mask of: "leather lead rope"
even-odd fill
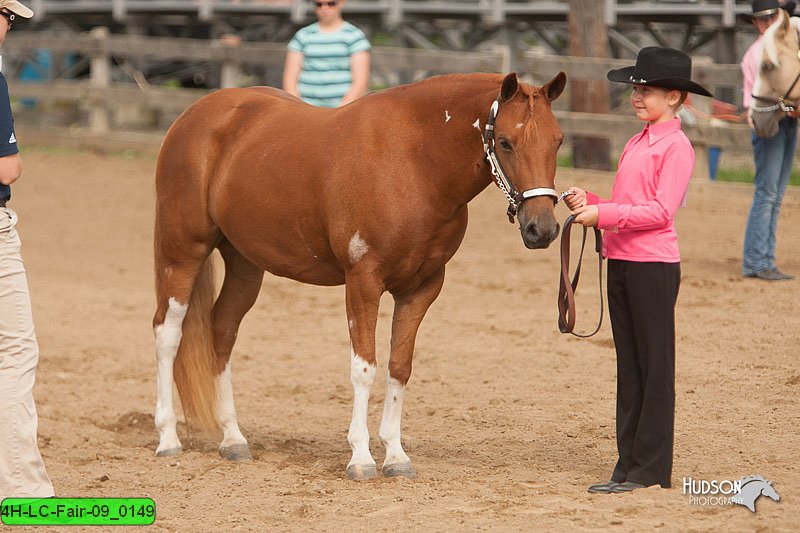
[[[594,228],[595,242],[595,248],[598,255],[598,275],[600,295],[600,317],[596,328],[589,334],[580,334],[574,332],[576,313],[574,294],[578,286],[584,249],[586,241],[587,228],[583,227],[581,248],[573,279],[570,282],[569,271],[571,230],[574,222],[574,215],[570,215],[564,223],[562,231],[560,252],[561,262],[561,271],[558,298],[558,309],[559,313],[558,322],[559,330],[563,333],[568,333],[581,338],[587,338],[596,334],[601,327],[604,313],[604,300],[602,286],[603,259],[602,252],[602,236],[599,229]]]

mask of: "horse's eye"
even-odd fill
[[[774,65],[771,63],[767,62],[763,62],[762,65],[762,70],[766,72],[769,72],[773,70],[774,69]]]
[[[511,151],[514,149],[509,141],[505,139],[500,139],[499,144],[500,148],[506,151]]]

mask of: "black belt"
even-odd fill
[[[0,199],[0,208],[4,208],[6,207],[7,199]]]

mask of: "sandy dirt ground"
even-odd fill
[[[585,530],[796,531],[800,492],[800,351],[798,345],[800,281],[772,283],[740,278],[740,250],[752,187],[709,182],[691,184],[688,207],[678,213],[683,275],[678,307],[677,411],[673,489],[653,488],[626,495],[590,495],[585,486],[608,478],[614,462],[615,357],[608,320],[595,338],[584,341],[559,334],[556,326],[557,250],[528,251],[506,219],[503,196],[492,186],[471,203],[471,223],[463,245],[449,265],[444,290],[422,324],[404,415],[404,444],[419,474],[417,480],[380,478],[367,482],[349,482],[344,472],[350,453],[346,437],[352,407],[347,329],[342,287],[320,288],[267,276],[258,302],[244,320],[234,354],[234,384],[240,424],[254,451],[254,461],[235,465],[219,458],[215,442],[178,425],[186,452],[174,458],[156,458],[154,345],[151,324],[153,310],[152,243],[154,157],[134,157],[34,149],[25,152],[25,174],[14,190],[41,352],[36,393],[40,418],[40,447],[59,497],[153,497],[159,510],[153,529],[168,531],[324,531]],[[682,479],[735,479],[757,473],[773,481],[782,501],[759,498],[755,514],[743,507],[692,506],[681,490]],[[783,270],[800,276],[800,189],[787,191],[779,228],[778,262]],[[379,466],[384,456],[377,434],[384,392],[391,300],[384,298],[378,330],[380,369],[370,405],[371,448]],[[578,295],[578,329],[589,329],[599,310],[595,263],[588,263]],[[611,190],[611,174],[560,171],[557,187],[580,184],[603,194]],[[556,217],[566,218],[566,209],[559,205]]]

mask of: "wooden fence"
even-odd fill
[[[209,62],[218,65],[221,87],[237,86],[241,68],[248,64],[279,68],[284,62],[286,49],[284,44],[149,37],[132,35],[112,35],[104,28],[96,28],[89,34],[16,33],[4,44],[4,51],[16,57],[25,56],[40,48],[90,57],[90,80],[54,80],[41,83],[10,81],[14,98],[36,99],[46,106],[58,103],[70,103],[88,108],[87,132],[73,126],[72,135],[94,135],[108,137],[114,130],[113,112],[119,105],[136,106],[146,112],[166,113],[174,116],[210,90],[168,88],[154,85],[112,82],[111,59]],[[539,81],[547,81],[560,70],[566,71],[569,79],[605,80],[607,70],[630,64],[630,60],[583,58],[526,53],[511,58],[507,47],[485,52],[455,52],[383,47],[374,47],[372,51],[373,72],[407,71],[425,75],[465,72],[506,72],[513,66],[515,70],[532,76]],[[641,127],[641,123],[631,115],[592,114],[569,112],[560,101],[555,113],[565,134],[611,138],[615,146],[620,146]],[[701,176],[706,146],[717,146],[727,150],[750,150],[750,134],[747,126],[699,118],[695,125],[686,125],[684,129],[696,147]],[[741,75],[738,65],[718,65],[705,58],[695,58],[694,78],[709,88],[741,88]],[[710,113],[710,99],[693,96],[693,105],[705,113]]]

